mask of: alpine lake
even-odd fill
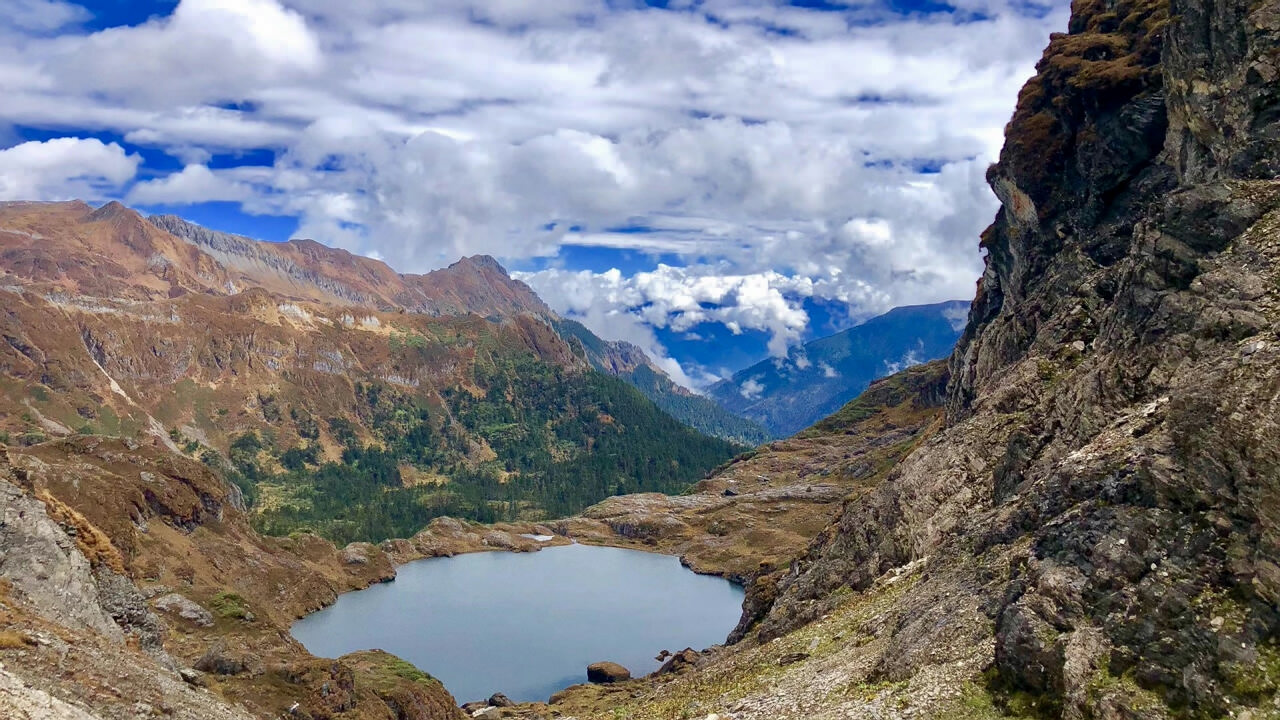
[[[335,604],[295,622],[291,632],[314,656],[333,657],[360,650],[382,649],[408,661],[439,679],[460,703],[483,699],[498,691],[517,701],[545,701],[556,691],[586,680],[586,666],[606,660],[626,666],[635,677],[657,670],[660,650],[701,649],[723,641],[739,619],[744,590],[722,578],[694,574],[673,557],[633,550],[575,544],[528,553],[484,552],[415,561],[399,567],[394,581],[340,596]]]

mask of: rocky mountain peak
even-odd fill
[[[127,217],[131,217],[142,218],[136,211],[131,210],[117,201],[110,201],[89,214],[88,219],[94,222],[112,220]]]
[[[470,269],[482,272],[490,272],[499,274],[505,277],[509,277],[507,270],[492,256],[485,254],[464,257],[449,266],[450,270]]]

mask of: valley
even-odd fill
[[[562,320],[489,257],[473,257],[425,275],[399,275],[384,264],[307,241],[259,243],[109,204],[13,202],[0,207],[0,707],[23,720],[170,718],[629,720],[1172,720],[1280,718],[1280,82],[1280,4],[1274,0],[1076,0],[1066,33],[1053,34],[1005,129],[1003,150],[985,176],[1001,207],[979,239],[984,271],[960,331],[935,307],[933,329],[960,337],[946,358],[905,365],[788,438],[746,448],[755,430],[657,380],[645,385],[635,346],[607,343]],[[378,649],[317,658],[289,633],[295,622],[349,593],[390,581],[407,562],[485,552],[537,553],[539,563],[599,549],[635,550],[743,586],[741,616],[722,644],[671,650],[655,673],[627,679],[610,666],[537,702],[458,697],[433,672]],[[536,581],[502,583],[521,556],[483,556],[493,591],[517,598]],[[797,410],[811,412],[829,393],[814,390]],[[661,410],[681,404],[688,425]]]
[[[256,260],[223,266],[120,205],[96,210],[78,204],[0,206],[0,227],[69,240],[67,248],[23,238],[3,250],[9,274],[0,361],[4,432],[11,441],[28,442],[73,434],[152,435],[171,448],[211,465],[239,487],[258,530],[280,535],[306,528],[343,543],[409,536],[433,517],[448,515],[486,521],[564,516],[610,495],[638,491],[677,491],[744,448],[683,427],[620,379],[593,370],[576,335],[573,345],[557,334],[545,305],[489,259],[465,260],[399,293],[439,296],[447,309],[466,301],[472,309],[459,315],[375,310],[331,302],[372,297],[364,284],[374,271],[397,278],[384,265],[351,258],[326,259],[307,275],[285,249],[241,239],[239,249]],[[105,263],[103,251],[122,244],[105,271],[81,279],[78,269]],[[603,358],[613,347],[596,339],[594,357]],[[265,287],[290,287],[292,295],[273,296]],[[231,293],[213,281],[250,288]],[[181,271],[182,264],[220,269]],[[343,261],[365,266],[351,271]]]

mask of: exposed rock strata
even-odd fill
[[[1280,185],[1274,171],[1280,152],[1276,85],[1262,79],[1277,57],[1280,10],[1275,2],[1181,2],[1076,2],[1069,35],[1055,36],[1021,98],[1000,161],[988,174],[1004,206],[982,239],[989,258],[966,333],[953,357],[947,428],[901,463],[879,489],[847,508],[838,522],[777,587],[778,598],[757,618],[760,639],[776,638],[830,611],[835,590],[866,591],[886,570],[928,556],[930,568],[909,596],[946,591],[973,600],[974,620],[926,609],[893,631],[893,645],[877,659],[874,677],[905,681],[963,652],[961,644],[991,643],[994,691],[1028,693],[1064,717],[1224,713],[1254,705],[1269,713],[1275,687],[1280,503],[1280,407],[1276,406],[1280,256]]]
[[[565,694],[557,708],[576,717],[729,715],[735,718],[1062,717],[1066,718],[1273,717],[1280,715],[1280,565],[1280,226],[1279,3],[1263,1],[1077,0],[1068,34],[1055,35],[1019,101],[1000,161],[988,173],[1002,209],[981,240],[988,260],[965,335],[953,355],[945,425],[893,468],[873,489],[850,498],[837,519],[787,572],[751,583],[738,646],[708,654],[696,673],[663,678],[628,694],[597,688]]]

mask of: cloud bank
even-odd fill
[[[16,0],[0,12],[0,128],[35,128],[67,136],[0,150],[0,195],[27,199],[118,196],[145,207],[234,202],[245,214],[296,217],[297,234],[384,259],[402,271],[425,271],[467,254],[489,253],[529,270],[524,276],[556,309],[573,313],[601,332],[606,318],[625,317],[631,335],[710,322],[768,332],[775,355],[805,335],[805,297],[847,303],[856,318],[906,303],[969,297],[980,267],[975,237],[997,206],[982,177],[997,152],[1019,86],[1031,72],[1049,31],[1065,27],[1067,4],[969,0],[912,12],[880,2],[832,3],[817,9],[764,0],[674,1],[664,8],[589,0],[411,3],[406,0],[182,0],[170,15],[101,30],[86,29],[94,10],[55,0]],[[640,272],[563,266],[565,246],[652,255],[652,265]],[[140,164],[134,148],[173,158],[165,170]]]

